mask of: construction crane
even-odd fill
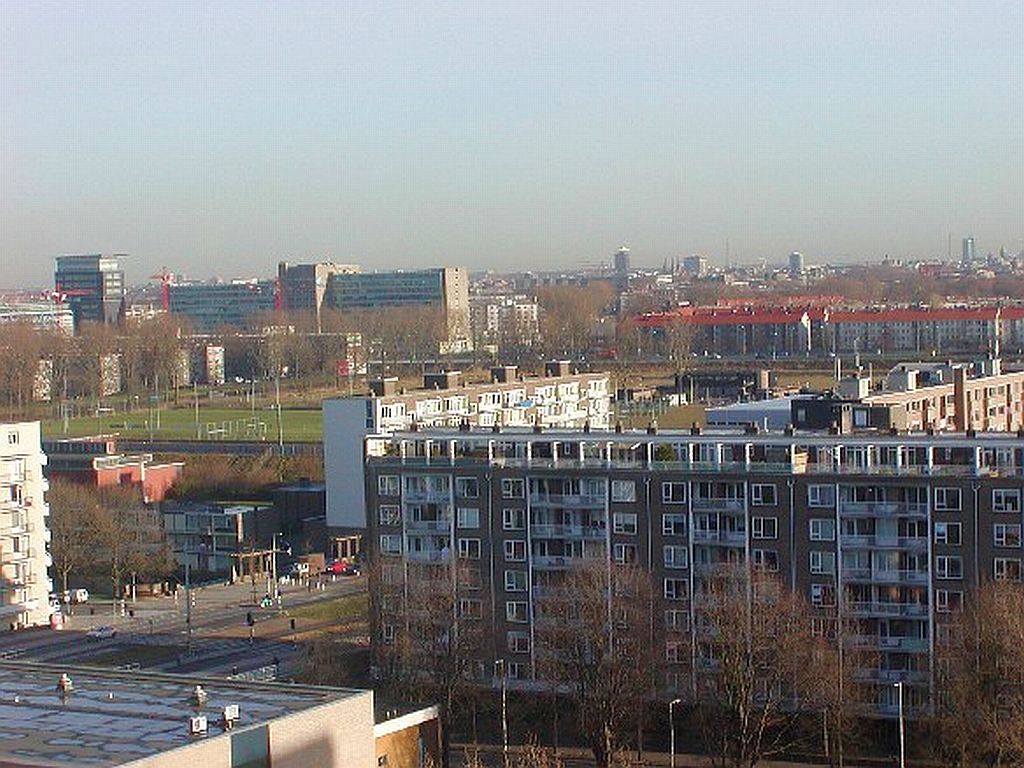
[[[159,280],[161,284],[161,306],[164,311],[169,311],[169,287],[174,279],[174,275],[164,265],[158,273],[150,276],[151,280]]]

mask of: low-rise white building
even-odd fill
[[[11,629],[46,624],[51,614],[48,596],[52,586],[47,570],[51,563],[48,547],[50,536],[47,524],[48,508],[45,495],[48,486],[42,471],[47,459],[41,448],[40,422],[0,423],[0,619]]]
[[[383,434],[417,428],[500,427],[530,427],[569,429],[589,427],[595,430],[608,430],[611,418],[611,388],[608,373],[573,373],[567,360],[547,363],[543,377],[521,377],[514,365],[492,368],[491,383],[462,384],[458,372],[427,374],[423,389],[399,392],[397,379],[377,380],[372,396],[326,399],[323,404],[327,526],[346,529],[362,529],[366,526],[364,497],[363,438],[369,434]]]

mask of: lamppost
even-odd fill
[[[280,542],[280,550],[279,548],[278,537],[283,534],[275,532],[272,537],[271,560],[272,596],[279,609],[281,609],[281,594],[279,586],[277,568],[277,556],[279,553],[291,556],[292,550],[290,546],[287,542]]]
[[[674,716],[674,710],[675,706],[681,704],[682,700],[680,698],[676,698],[669,702],[668,707],[670,731],[670,768],[675,768],[675,739]]]
[[[502,751],[503,757],[502,764],[503,768],[509,768],[508,751],[507,699],[505,659],[499,659],[495,661],[495,665],[499,670],[501,690],[502,710]]]
[[[905,730],[904,715],[903,692],[904,684],[901,680],[893,684],[898,693],[898,707],[899,729],[899,768],[905,768]]]

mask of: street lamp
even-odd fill
[[[508,751],[507,699],[505,659],[499,659],[495,661],[495,666],[499,669],[501,690],[502,706],[502,751],[503,757],[502,764],[503,768],[509,768]]]
[[[674,716],[674,710],[675,706],[681,704],[682,700],[680,698],[676,698],[669,702],[668,707],[670,731],[670,768],[675,768],[675,739]]]
[[[904,715],[903,692],[904,685],[903,681],[899,681],[893,684],[898,693],[898,707],[899,729],[899,764],[900,768],[905,768],[905,730]]]

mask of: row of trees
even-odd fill
[[[714,765],[752,768],[767,759],[793,753],[824,754],[831,766],[842,766],[852,751],[871,746],[880,726],[864,718],[873,709],[875,691],[855,678],[856,671],[877,666],[876,653],[850,641],[856,627],[821,620],[802,597],[791,592],[776,577],[740,566],[723,570],[706,580],[696,597],[696,631],[674,635],[664,629],[649,571],[600,560],[575,566],[558,582],[546,584],[535,603],[533,635],[538,684],[533,693],[551,696],[556,719],[560,707],[574,711],[576,732],[588,744],[599,766],[613,766],[631,743],[637,749],[652,705],[678,697],[681,719],[691,724]],[[934,713],[914,722],[912,745],[918,754],[962,767],[1019,765],[1024,758],[1024,592],[1019,585],[984,585],[942,629],[937,648]],[[484,618],[459,597],[479,587],[479,574],[460,563],[412,567],[407,581],[386,562],[371,568],[371,613],[380,631],[384,622],[392,627],[375,647],[374,665],[384,684],[438,702],[442,713],[444,754],[448,754],[451,718],[477,705],[477,686],[495,681],[495,641],[484,629]],[[675,639],[684,645],[673,667],[679,674],[675,687],[665,687],[666,655]]]
[[[50,549],[57,586],[66,591],[74,580],[84,579],[94,583],[109,580],[112,595],[120,596],[129,577],[134,574],[139,581],[161,580],[174,573],[175,567],[172,555],[162,532],[158,513],[146,507],[137,489],[115,487],[98,489],[90,486],[55,479],[51,481],[48,496],[50,512],[48,524],[51,535]]]

